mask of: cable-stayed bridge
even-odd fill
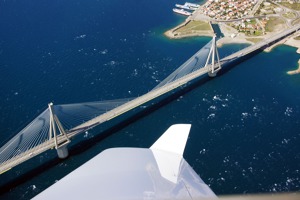
[[[67,144],[69,143],[71,138],[78,134],[86,131],[96,126],[123,114],[172,90],[206,73],[214,74],[220,69],[220,65],[213,66],[209,63],[219,63],[219,57],[216,48],[216,41],[214,36],[213,40],[208,43],[193,56],[151,91],[135,99],[124,99],[118,100],[75,104],[57,105],[49,104],[47,109],[43,112],[8,142],[0,149],[0,173],[4,172],[17,165],[49,149],[56,148],[59,157],[64,158],[68,156]]]
[[[47,109],[43,112],[22,130],[4,145],[0,149],[0,174],[37,155],[55,147],[60,158],[64,158],[68,156],[67,144],[71,142],[71,138],[92,128],[98,125],[106,122],[169,92],[198,78],[207,74],[211,77],[215,76],[222,66],[236,60],[243,59],[248,55],[273,43],[299,30],[299,26],[276,35],[269,39],[248,47],[224,58],[220,60],[216,45],[216,41],[215,37],[207,44],[188,60],[152,90],[142,96],[132,99],[125,99],[86,103],[58,105],[49,104]]]

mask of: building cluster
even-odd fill
[[[202,10],[204,14],[212,18],[216,19],[227,20],[241,18],[248,15],[249,13],[257,2],[257,0],[209,0],[202,6]]]
[[[262,19],[261,19],[258,21],[254,19],[250,20],[250,19],[243,20],[231,23],[231,26],[238,30],[239,32],[243,32],[249,35],[259,35],[264,34],[265,27],[269,19],[267,17]]]
[[[283,11],[283,9],[279,7],[274,4],[272,4],[269,2],[263,2],[260,6],[260,8],[257,13],[257,14],[262,15],[272,14],[279,13]]]

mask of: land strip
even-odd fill
[[[291,28],[296,25],[300,24],[300,11],[298,8],[300,7],[300,3],[283,0],[279,3],[277,1],[269,0],[265,1],[241,0],[233,0],[229,2],[224,0],[215,1],[209,0],[203,5],[202,5],[187,18],[185,22],[174,28],[166,32],[165,35],[170,38],[175,39],[186,37],[199,36],[214,36],[213,29],[209,29],[207,25],[210,23],[217,23],[224,37],[218,40],[218,47],[224,44],[237,43],[245,43],[254,44],[261,41],[266,40],[276,34],[284,30]],[[300,41],[294,38],[300,35],[300,34],[296,33],[282,40],[268,48],[264,51],[270,51],[279,44],[284,44],[298,48],[298,53],[300,53]]]
[[[290,75],[299,74],[300,72],[300,59],[298,62],[298,69],[289,71],[286,73]]]
[[[198,21],[188,19],[183,23],[176,27],[166,32],[165,33],[166,36],[170,38],[176,39],[185,37],[200,36],[208,36],[212,37],[214,34],[213,30],[209,22],[197,20]]]

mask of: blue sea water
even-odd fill
[[[163,32],[186,19],[171,12],[175,3],[182,3],[186,1],[154,0],[150,2],[145,0],[111,1],[76,0],[50,1],[43,0],[11,1],[0,1],[0,146],[4,143],[47,107],[48,103],[52,101],[58,104],[94,101],[134,97],[145,93],[150,90],[211,39],[206,37],[172,40],[165,38]],[[98,142],[88,149],[69,158],[50,168],[45,169],[42,173],[35,174],[0,197],[4,199],[26,199],[31,198],[104,149],[111,147],[126,146],[148,147],[171,125],[177,123],[191,123],[192,127],[184,157],[216,194],[230,194],[299,191],[300,185],[300,151],[299,147],[300,133],[300,75],[289,76],[286,72],[297,67],[297,62],[300,57],[294,48],[286,46],[279,46],[269,53],[262,53],[236,66],[225,74],[203,84],[168,104],[129,125],[107,138]],[[223,57],[246,46],[244,45],[225,45],[219,51]],[[12,169],[12,173],[18,174],[20,171]]]

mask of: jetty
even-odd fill
[[[298,69],[289,71],[286,73],[290,75],[299,74],[300,72],[300,58],[298,61]]]

